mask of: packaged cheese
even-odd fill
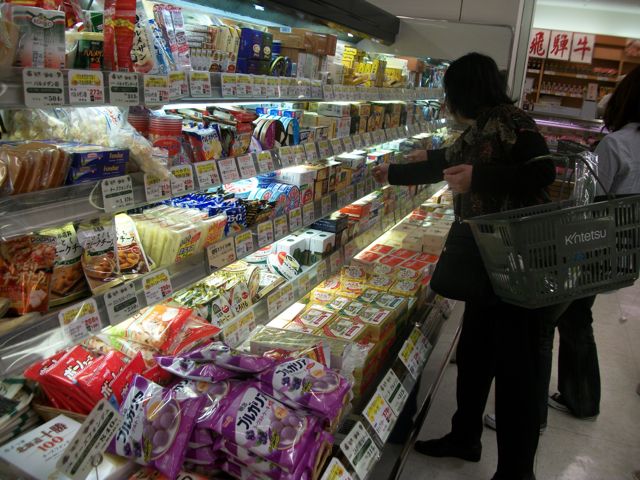
[[[351,318],[358,317],[366,307],[367,305],[364,303],[356,301],[352,301],[340,310],[340,314]]]
[[[394,267],[389,265],[379,263],[375,265],[374,264],[372,271],[373,275],[380,276],[394,276],[395,272],[395,271]]]
[[[340,293],[343,295],[354,299],[359,297],[364,290],[365,286],[364,282],[351,280],[347,280],[342,283]]]
[[[343,283],[344,282],[349,280],[354,281],[365,282],[367,275],[365,269],[361,267],[357,266],[343,266],[341,270],[340,279]]]
[[[324,336],[331,337],[356,342],[363,341],[366,337],[368,329],[366,325],[361,322],[348,317],[340,316],[333,321],[321,329]]]
[[[367,287],[384,292],[388,291],[393,283],[393,277],[377,275],[370,278],[367,282]]]
[[[331,321],[335,318],[335,313],[316,306],[312,306],[309,308],[294,319],[297,322],[314,330],[322,327]]]
[[[323,305],[327,305],[331,303],[335,299],[335,295],[331,293],[324,291],[317,290],[313,290],[310,295],[310,302],[316,304]]]
[[[358,254],[353,258],[351,263],[362,268],[369,273],[375,268],[376,262],[380,260],[383,256],[381,254],[369,251],[363,251]]]
[[[150,271],[149,263],[141,243],[135,223],[127,214],[119,214],[114,217],[117,242],[118,261],[121,273],[124,279],[134,278],[140,275],[144,275]]]
[[[332,277],[325,280],[319,285],[318,285],[315,290],[324,292],[338,294],[341,288],[341,284],[338,277]]]
[[[337,312],[342,310],[344,308],[350,303],[351,299],[345,296],[339,295],[338,294],[331,302],[327,304],[327,307],[333,311]]]
[[[394,276],[396,280],[402,280],[419,281],[422,277],[422,270],[416,270],[404,267],[399,267],[395,272]]]
[[[360,311],[358,317],[364,324],[368,325],[372,341],[378,342],[379,341],[386,338],[394,331],[395,325],[393,321],[393,313],[389,310],[381,307],[367,306]]]
[[[402,296],[409,297],[415,297],[420,289],[421,284],[419,281],[403,280],[399,280],[393,284],[393,286],[389,289],[389,293]]]

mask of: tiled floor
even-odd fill
[[[594,329],[599,352],[602,383],[601,413],[596,421],[580,421],[550,408],[548,428],[540,440],[536,464],[537,480],[633,480],[633,471],[640,470],[640,397],[636,392],[640,379],[640,281],[634,286],[614,293],[598,296],[594,309]],[[483,454],[480,463],[470,463],[455,459],[436,459],[413,453],[408,458],[401,480],[431,479],[436,480],[489,480],[495,472],[497,457],[495,433],[486,428],[483,437]],[[440,437],[450,431],[450,419],[455,409],[455,388],[456,366],[450,365],[426,420],[419,438],[423,439]],[[551,385],[552,392],[556,384],[555,360]],[[493,411],[492,397],[487,407],[487,412]]]

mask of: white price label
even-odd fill
[[[278,84],[278,80],[277,77],[272,77],[268,76],[266,80],[266,98],[274,98],[278,96],[279,92]]]
[[[252,154],[248,154],[238,157],[237,157],[236,161],[239,169],[241,178],[251,178],[256,176],[258,172],[255,165],[254,159]]]
[[[315,221],[315,207],[314,202],[309,202],[311,203],[305,204],[302,208],[302,215],[303,219],[302,220],[304,225],[309,225]]]
[[[223,183],[229,183],[234,182],[240,180],[240,177],[236,163],[236,159],[232,157],[223,159],[217,161],[220,174]]]
[[[390,141],[395,139],[395,130],[390,128],[386,128],[388,129],[384,129],[384,134],[387,141]]]
[[[103,72],[99,71],[83,70],[69,70],[67,74],[68,78],[69,96],[70,104],[75,105],[80,105],[103,104],[105,100],[104,95],[104,79]]]
[[[329,215],[331,212],[332,207],[331,204],[331,195],[325,195],[321,200],[321,214],[323,217]]]
[[[344,152],[344,148],[342,142],[339,138],[335,138],[330,140],[330,142],[333,152],[333,153],[336,157]]]
[[[355,195],[355,189],[353,185],[350,185],[345,189],[346,193],[346,198],[347,202],[352,202],[356,200]]]
[[[132,181],[131,177],[128,174],[123,176],[115,177],[102,180],[101,183],[104,208],[106,212],[110,212],[126,210],[134,205],[134,199]]]
[[[239,315],[229,324],[224,327],[222,333],[224,342],[232,348],[235,348],[247,339],[256,326],[255,314],[253,309],[243,312]]]
[[[314,142],[304,143],[304,149],[306,156],[306,160],[311,163],[315,162],[318,158],[317,152],[316,150],[316,146]]]
[[[365,182],[363,181],[356,183],[356,198],[359,199],[365,196]]]
[[[279,289],[267,298],[267,304],[269,319],[273,319],[291,303],[295,300],[295,296],[292,284],[289,283]]]
[[[295,165],[295,157],[291,146],[286,146],[280,148],[278,152],[280,159],[282,167],[285,168],[290,166]]]
[[[324,280],[327,276],[328,269],[327,264],[328,266],[328,261],[326,260],[321,260],[318,264],[316,270],[316,276],[317,282],[320,282]]]
[[[254,245],[252,233],[251,231],[246,231],[240,233],[235,236],[235,244],[236,254],[237,258],[242,258],[253,252],[255,250]]]
[[[273,222],[274,224],[274,231],[275,239],[279,239],[287,235],[288,231],[288,226],[287,219],[286,215],[282,215],[275,218]]]
[[[333,87],[332,85],[324,84],[322,87],[323,94],[323,98],[325,101],[329,101],[334,100],[335,97]]]
[[[303,144],[299,144],[292,147],[293,154],[294,156],[295,164],[299,165],[307,162],[307,158],[306,151]]]
[[[136,73],[116,72],[110,72],[108,77],[109,87],[109,105],[126,106],[136,106],[140,104],[138,76]]]
[[[123,424],[124,419],[106,398],[100,400],[85,419],[69,444],[60,456],[55,469],[73,480],[84,480],[96,468],[94,463],[106,450],[108,445]]]
[[[341,208],[345,206],[349,203],[351,203],[347,200],[347,196],[346,189],[344,189],[337,192],[336,191],[337,197],[337,202],[338,208]]]
[[[311,277],[309,273],[306,273],[301,275],[297,278],[298,282],[297,281],[298,288],[297,297],[300,298],[307,294],[311,290],[312,286],[312,282]]]
[[[409,394],[400,381],[394,371],[390,369],[381,382],[378,389],[382,396],[390,406],[396,416],[400,415],[405,404],[408,398]]]
[[[419,363],[417,362],[416,351],[415,345],[411,339],[407,339],[404,343],[398,355],[401,361],[405,366],[414,380],[416,380],[420,372],[419,367]]]
[[[142,281],[145,296],[147,305],[152,305],[157,303],[172,295],[173,289],[168,271],[165,268],[145,276]]]
[[[26,106],[34,108],[62,106],[65,104],[64,89],[64,78],[61,70],[53,69],[24,68],[22,72],[23,86],[25,101]]]
[[[320,480],[353,480],[353,478],[341,462],[336,457],[332,457]]]
[[[330,268],[332,274],[336,274],[337,273],[341,270],[342,264],[342,253],[340,249],[331,254],[329,258]]]
[[[238,96],[237,89],[237,83],[236,74],[228,73],[221,73],[221,81],[222,97],[229,97],[233,98]]]
[[[258,247],[261,248],[274,242],[274,230],[273,223],[270,219],[257,225],[258,241]]]
[[[179,71],[169,73],[170,93],[169,92],[170,100],[174,100],[186,97],[189,93],[186,72]]]
[[[268,98],[267,87],[266,77],[259,75],[253,75],[253,96],[261,98]]]
[[[360,478],[364,479],[371,470],[373,466],[380,456],[380,452],[369,434],[361,422],[358,421],[349,433],[340,444],[340,448]]]
[[[146,105],[159,105],[167,103],[169,100],[169,80],[167,76],[159,75],[144,75],[143,79],[144,101]]]
[[[111,289],[104,294],[104,298],[110,323],[113,325],[117,324],[132,316],[140,310],[138,299],[136,293],[134,282],[128,282]]]
[[[275,169],[273,157],[271,151],[268,150],[258,153],[257,158],[259,173],[266,173],[271,172]]]
[[[371,146],[373,145],[375,140],[374,139],[372,132],[366,132],[364,135],[364,140],[367,146]]]
[[[302,211],[300,207],[290,209],[289,214],[289,219],[290,231],[294,231],[303,227]]]
[[[363,411],[363,415],[383,443],[385,443],[397,418],[389,405],[379,392],[375,392],[371,399]]]
[[[216,160],[211,160],[204,162],[198,162],[194,164],[199,189],[205,189],[215,185],[220,185],[221,183]]]
[[[192,166],[187,164],[188,165],[177,165],[170,168],[170,176],[172,195],[179,195],[193,191],[195,187]]]
[[[317,145],[319,153],[319,158],[321,159],[325,159],[331,156],[332,156],[332,150],[330,144],[328,140],[321,140],[317,142]]]
[[[209,72],[205,72],[191,71],[189,74],[189,81],[190,93],[192,97],[211,97],[212,95],[211,79],[210,78]]]
[[[102,323],[96,302],[91,298],[62,310],[58,314],[58,318],[64,334],[71,342],[75,343],[92,334],[99,332],[102,327]]]
[[[232,237],[228,237],[213,244],[207,247],[207,258],[209,266],[209,271],[213,272],[230,264],[237,260],[234,240]]]
[[[253,80],[251,75],[245,74],[236,74],[236,88],[238,97],[250,97],[254,94],[253,89]]]
[[[363,138],[361,134],[357,134],[352,137],[353,142],[356,149],[359,149],[363,147]]]
[[[368,192],[372,192],[374,188],[374,181],[372,177],[368,176],[365,180],[366,184],[365,191]]]
[[[350,152],[351,152],[355,150],[355,146],[351,137],[352,136],[347,136],[342,139],[345,149],[345,151]]]
[[[171,187],[169,178],[164,179],[158,176],[151,174],[144,174],[145,194],[147,202],[152,202],[162,200],[171,196]]]
[[[345,256],[344,260],[345,264],[349,263],[351,259],[355,256],[358,250],[358,248],[355,240],[350,241],[344,245],[344,256]]]

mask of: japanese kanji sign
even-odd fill
[[[564,60],[566,61],[570,59],[572,40],[573,33],[564,31],[552,31],[547,58],[557,60]]]
[[[528,55],[532,58],[546,58],[548,53],[548,49],[551,35],[551,31],[542,29],[532,29],[530,37]]]
[[[595,41],[595,35],[580,33],[574,33],[570,57],[570,61],[581,63],[591,63],[592,59]]]

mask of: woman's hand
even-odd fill
[[[427,150],[423,149],[415,149],[417,150],[412,150],[412,151],[405,155],[405,157],[409,162],[413,162],[426,161],[427,159]]]
[[[470,191],[471,185],[473,165],[462,164],[460,165],[453,166],[443,170],[444,180],[449,184],[449,188],[455,193],[465,193]]]
[[[388,176],[389,164],[384,164],[382,165],[378,165],[374,167],[372,171],[375,181],[379,183],[384,184],[388,182]]]

